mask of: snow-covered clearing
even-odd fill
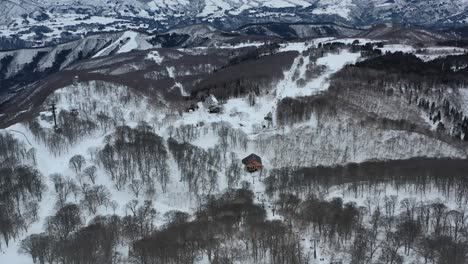
[[[151,60],[152,60],[158,64],[160,64],[164,61],[164,57],[160,55],[161,54],[157,51],[151,51],[147,54],[146,59]]]
[[[328,89],[329,83],[329,77],[341,69],[347,64],[355,63],[359,59],[360,55],[359,53],[352,53],[346,50],[342,50],[337,54],[330,53],[317,60],[316,65],[322,65],[326,67],[325,72],[318,77],[306,83],[304,87],[298,87],[293,78],[294,75],[297,71],[299,74],[299,78],[306,78],[307,67],[310,63],[310,57],[305,57],[301,56],[295,60],[291,69],[287,74],[285,79],[278,84],[277,96],[278,100],[287,97],[297,97],[313,95]],[[301,58],[303,59],[303,64],[298,64]]]

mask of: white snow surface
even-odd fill
[[[146,59],[151,60],[152,60],[158,64],[160,64],[164,61],[164,57],[162,57],[158,51],[151,51],[147,54]]]
[[[145,40],[145,37],[137,32],[133,31],[125,31],[120,38],[105,48],[101,50],[92,57],[95,58],[108,55],[114,52],[118,54],[123,53],[129,52],[135,50],[144,50],[152,48],[153,46]]]

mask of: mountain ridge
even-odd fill
[[[24,0],[14,1],[0,1],[0,10],[4,10],[0,23],[0,37],[4,36],[39,43],[45,40],[77,38],[89,32],[114,31],[133,29],[155,30],[161,32],[177,27],[205,23],[226,30],[233,30],[245,25],[274,22],[297,23],[316,23],[331,22],[354,27],[361,27],[381,23],[393,23],[437,27],[452,27],[465,26],[468,22],[468,1],[462,0],[455,1],[435,0],[420,2],[409,1],[365,0],[277,0],[273,1],[259,0],[200,0],[192,1],[180,0],[162,1],[116,0],[108,1],[70,0],[65,2]]]

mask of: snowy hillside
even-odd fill
[[[465,49],[450,47],[432,47],[418,49],[406,44],[388,44],[376,40],[326,38],[277,43],[264,39],[256,42],[239,38],[234,42],[201,47],[155,48],[144,34],[128,31],[108,37],[104,44],[96,39],[73,45],[89,52],[85,59],[64,65],[56,73],[31,84],[2,104],[0,139],[0,263],[7,263],[228,263],[425,263],[425,259],[437,263],[465,263],[468,259],[465,210],[468,202],[466,182],[468,122],[462,111],[467,110],[465,78],[467,62]],[[253,152],[261,158],[262,169],[249,174],[242,161]],[[173,33],[190,35],[192,44],[216,30],[204,27],[205,31]],[[308,5],[307,1],[275,1],[279,5]],[[452,249],[460,253],[451,256]]]

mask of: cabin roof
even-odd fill
[[[214,95],[211,94],[205,98],[204,101],[205,104],[216,105],[218,104],[218,101]]]
[[[261,158],[257,155],[252,153],[253,154],[251,154],[243,159],[242,162],[245,165],[249,163],[255,162],[259,162],[257,163],[262,164],[262,162]]]

